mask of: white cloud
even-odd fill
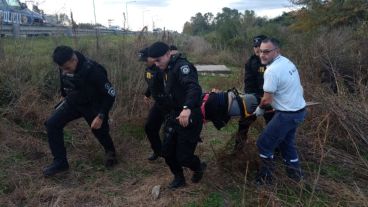
[[[107,26],[109,19],[113,19],[113,24],[123,26],[123,14],[128,7],[128,19],[130,28],[134,30],[140,30],[144,25],[148,25],[151,31],[153,22],[156,28],[159,27],[181,32],[185,22],[190,20],[190,18],[199,12],[203,13],[210,12],[215,15],[222,10],[223,7],[238,9],[240,13],[247,9],[255,11],[257,16],[264,16],[273,17],[281,14],[291,8],[286,4],[287,0],[275,1],[267,0],[223,0],[219,1],[209,0],[138,0],[95,0],[96,10],[97,22]],[[93,4],[93,0],[47,0],[38,6],[47,13],[65,13],[69,15],[72,10],[76,22],[94,23]]]

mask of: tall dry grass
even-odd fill
[[[240,204],[231,200],[233,196],[225,189],[234,188],[242,192],[241,204],[247,207],[247,199],[252,199],[250,203],[267,206],[313,206],[317,204],[321,206],[368,206],[368,149],[368,126],[367,79],[368,63],[366,57],[368,50],[368,39],[360,32],[356,33],[347,27],[339,30],[318,32],[312,35],[282,33],[288,42],[282,50],[283,54],[291,59],[299,68],[307,101],[321,101],[321,105],[309,108],[307,121],[299,128],[297,140],[303,167],[306,174],[306,185],[298,185],[285,178],[281,162],[277,162],[277,185],[264,191],[256,191],[255,186],[251,184],[252,172],[246,171],[237,172],[226,169],[212,176],[216,182],[207,183],[210,189],[217,189],[225,198],[231,207]],[[53,48],[60,44],[68,44],[99,62],[107,68],[110,78],[118,93],[116,103],[110,115],[113,121],[112,128],[119,131],[122,125],[132,122],[142,122],[147,110],[142,101],[145,85],[143,77],[144,65],[137,61],[136,51],[157,40],[164,40],[170,44],[175,44],[195,63],[226,64],[233,66],[239,75],[249,51],[242,55],[229,51],[216,51],[202,39],[197,37],[155,36],[144,34],[138,38],[130,36],[120,37],[100,37],[101,48],[96,50],[93,38],[82,38],[75,41],[61,37],[54,37],[43,39],[6,39],[1,41],[6,55],[1,58],[0,71],[0,115],[18,124],[26,135],[15,140],[6,139],[0,142],[4,147],[1,152],[9,153],[18,148],[31,158],[40,161],[35,164],[25,163],[32,170],[41,168],[41,164],[47,161],[44,157],[48,151],[45,141],[43,122],[48,116],[58,98],[58,74],[50,58]],[[99,189],[102,183],[109,184],[109,179],[105,177],[88,186],[86,179],[81,173],[94,174],[92,169],[83,170],[72,177],[69,185],[76,188],[78,181],[82,185],[68,203],[66,196],[73,192],[70,188],[60,189],[47,182],[40,184],[33,180],[37,174],[16,166],[9,171],[18,172],[11,178],[8,205],[22,204],[19,200],[36,205],[79,205],[78,200],[88,206],[93,201],[95,205],[106,205],[119,206],[120,200],[113,200],[107,195],[100,192],[83,192],[83,187]],[[79,123],[67,130],[80,139],[71,139],[69,148],[73,159],[81,157],[92,159],[99,148],[86,137],[82,130],[87,130],[86,126]],[[134,135],[126,135],[124,131],[123,136],[132,137],[128,142],[121,137],[115,138],[121,152],[128,157],[124,162],[129,163],[129,159],[137,159],[137,153],[145,152],[138,143],[133,142]],[[234,80],[234,86],[241,86],[242,75],[216,82],[230,84]],[[109,185],[112,189],[103,191],[124,194],[119,187]],[[9,135],[4,128],[0,128],[2,137]],[[21,186],[28,186],[33,191],[28,191]],[[79,148],[86,148],[88,152],[84,152]],[[125,174],[127,170],[117,169]],[[217,83],[209,81],[209,85]],[[22,175],[28,178],[22,180]]]

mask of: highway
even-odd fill
[[[132,34],[135,32],[129,31],[116,30],[112,29],[76,29],[74,33],[73,32],[72,27],[62,26],[50,26],[46,25],[40,26],[34,26],[14,24],[12,25],[4,24],[0,26],[0,34],[3,38],[4,36],[13,37],[20,37],[43,36],[73,36],[74,34],[77,36],[82,36],[95,35],[97,30],[98,34],[101,35],[111,34],[118,35],[128,34]]]

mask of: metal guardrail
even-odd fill
[[[73,36],[73,31],[71,27],[61,26],[30,26],[24,25],[15,24],[11,25],[0,25],[0,35],[3,36],[21,37],[38,36]],[[95,35],[97,30],[97,33],[101,35],[110,34],[118,35],[127,34],[132,34],[135,32],[108,29],[76,29],[75,33],[78,36],[82,36]]]

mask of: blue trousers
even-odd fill
[[[257,141],[257,145],[261,158],[273,158],[274,150],[278,147],[280,150],[283,158],[286,165],[296,168],[299,168],[299,160],[295,142],[296,134],[296,130],[300,123],[304,121],[306,114],[306,109],[295,112],[285,112],[277,111],[271,120],[267,125],[261,134]]]

